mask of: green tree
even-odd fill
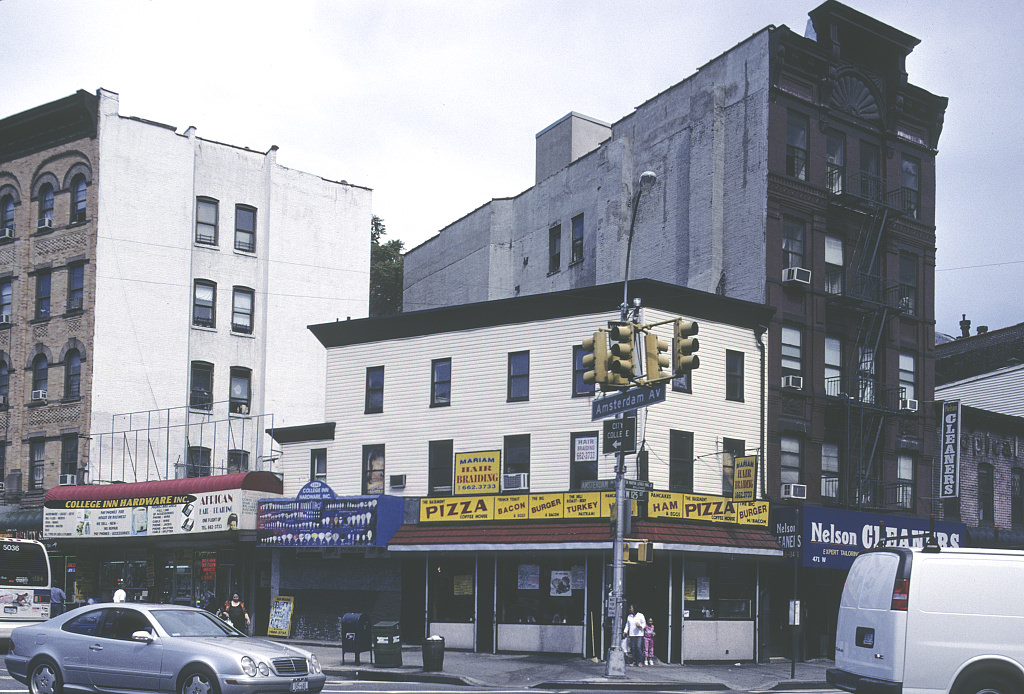
[[[386,229],[383,220],[374,214],[371,221],[371,251],[369,315],[373,318],[402,312],[403,276],[403,256],[404,242],[396,239],[382,242]]]

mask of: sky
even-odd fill
[[[535,135],[572,110],[609,123],[695,72],[697,68],[768,25],[785,25],[802,34],[815,0],[237,0],[0,0],[0,42],[4,72],[0,118],[85,90],[107,89],[119,93],[120,113],[185,129],[194,125],[200,137],[264,152],[277,144],[279,165],[373,189],[373,212],[386,223],[387,239],[401,239],[409,250],[491,199],[517,195],[533,185]],[[850,6],[922,40],[906,60],[910,83],[950,99],[937,158],[937,210],[936,331],[959,336],[961,315],[992,330],[1024,322],[1024,242],[1019,228],[1024,199],[1015,172],[1024,162],[1024,137],[1018,124],[1024,80],[1024,4],[1009,0],[846,0]]]

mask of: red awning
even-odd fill
[[[48,490],[45,497],[46,501],[91,500],[188,494],[196,494],[233,489],[255,490],[272,494],[283,494],[283,485],[281,479],[271,472],[259,471],[201,477],[131,483],[100,484],[59,486]]]
[[[599,550],[608,549],[611,541],[609,522],[525,522],[517,523],[407,524],[402,526],[388,544],[390,551],[446,551]],[[685,551],[721,552],[782,557],[782,551],[775,538],[767,529],[758,527],[651,520],[634,520],[629,538],[651,540],[655,549]]]

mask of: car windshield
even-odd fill
[[[151,614],[165,631],[172,637],[196,637],[229,636],[235,637],[244,635],[228,623],[207,612],[192,610],[169,610],[154,610]]]

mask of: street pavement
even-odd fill
[[[658,664],[641,667],[626,666],[623,677],[605,677],[605,662],[582,658],[578,655],[533,653],[483,654],[454,650],[444,650],[441,670],[424,671],[422,647],[404,645],[401,650],[401,667],[379,667],[371,661],[371,651],[360,653],[360,663],[355,663],[355,653],[343,652],[341,643],[288,640],[291,644],[310,650],[317,655],[328,676],[347,679],[400,682],[420,682],[520,688],[562,688],[619,690],[640,689],[711,690],[828,689],[824,672],[833,662],[825,659],[796,663],[795,672],[790,660],[774,658],[768,663],[730,663]],[[382,662],[394,665],[397,659],[392,651],[392,656],[382,658]]]

